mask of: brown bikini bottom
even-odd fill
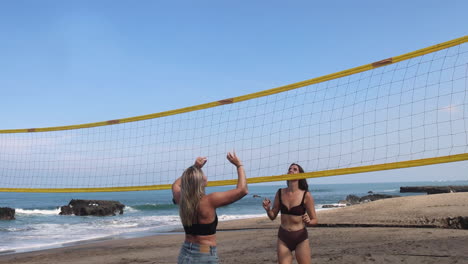
[[[303,229],[295,231],[288,231],[280,226],[279,230],[278,231],[278,238],[286,244],[290,251],[294,251],[296,249],[297,245],[304,241],[304,240],[308,239],[308,233],[306,228],[304,227]]]

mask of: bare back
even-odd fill
[[[199,224],[208,224],[212,223],[215,219],[216,215],[216,208],[213,208],[209,201],[208,196],[206,195],[201,198],[197,212],[198,220],[197,218]],[[194,235],[186,234],[185,239],[187,241],[193,243],[204,245],[216,246],[216,234],[199,236],[201,235]]]

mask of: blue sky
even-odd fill
[[[43,127],[95,122],[160,112],[260,91],[308,79],[373,62],[460,37],[468,34],[468,1],[303,1],[66,1],[19,1],[0,1],[0,84],[1,94],[0,129]],[[347,176],[346,181],[385,181],[389,178],[414,180],[437,179],[468,179],[465,173],[468,164],[463,162],[453,164],[415,169]],[[322,180],[339,182],[345,179],[341,176]]]

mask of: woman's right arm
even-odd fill
[[[179,204],[180,199],[181,185],[181,177],[177,178],[179,179],[176,179],[172,186],[173,199],[172,200],[174,204]],[[197,157],[195,161],[193,166],[195,166],[201,169],[207,161],[206,157]]]
[[[227,154],[227,158],[232,164],[236,166],[238,177],[237,185],[235,189],[230,190],[223,192],[217,192],[209,194],[207,197],[209,200],[211,205],[215,208],[230,204],[241,199],[243,197],[248,194],[248,189],[246,177],[244,167],[239,159],[234,152]]]
[[[278,193],[277,193],[274,201],[273,208],[270,209],[271,203],[271,202],[268,198],[264,199],[263,204],[263,206],[266,212],[268,217],[272,220],[276,219],[277,216],[279,212],[279,200]]]
[[[172,188],[173,198],[172,200],[174,204],[179,204],[180,199],[181,185],[181,177],[180,177],[172,184]]]

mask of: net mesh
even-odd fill
[[[210,181],[220,185],[232,183],[221,181],[237,179],[235,168],[226,159],[227,151],[235,151],[244,163],[248,178],[266,177],[261,181],[280,180],[285,178],[269,176],[285,174],[291,162],[298,163],[308,171],[326,171],[456,155],[467,153],[468,141],[467,126],[468,44],[462,43],[455,46],[370,70],[265,96],[258,96],[251,99],[178,114],[112,125],[32,133],[0,133],[0,189],[7,190],[41,189],[51,192],[66,188],[76,191],[91,191],[95,188],[108,188],[112,191],[119,187],[134,187],[133,190],[167,188],[199,156],[206,156],[209,160],[204,170]]]

